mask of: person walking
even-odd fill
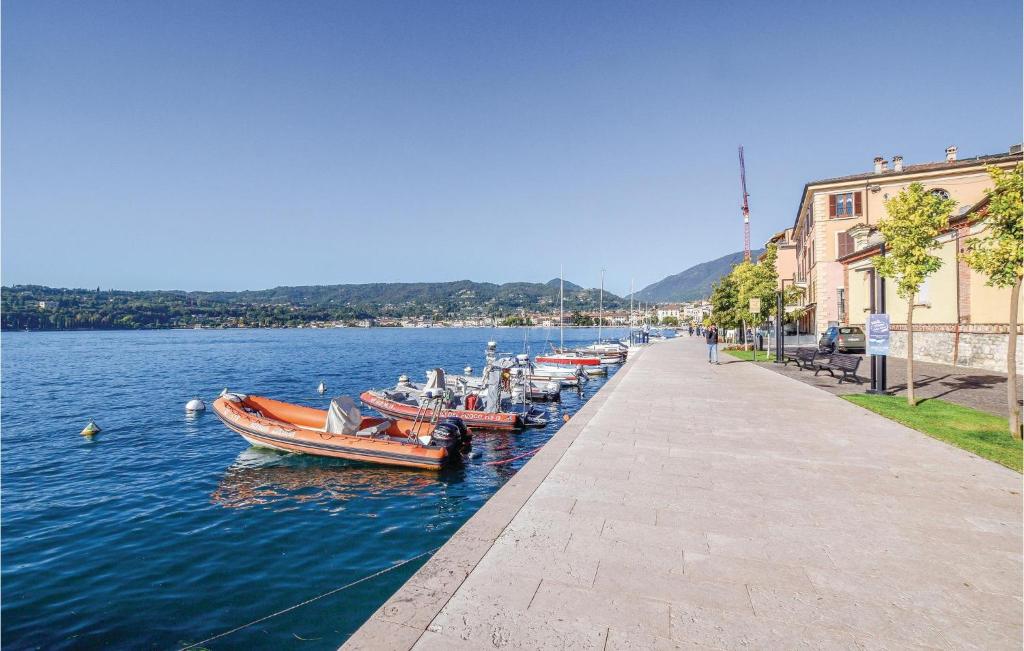
[[[708,346],[708,363],[719,365],[717,348],[718,344],[718,331],[716,325],[711,325],[706,331],[705,339]]]

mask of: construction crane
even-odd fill
[[[750,262],[751,258],[749,213],[748,194],[746,186],[744,156],[743,146],[739,146],[739,153],[740,175],[742,195],[742,209],[744,233],[744,261]]]

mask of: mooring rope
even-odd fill
[[[186,651],[206,644],[210,642],[229,635],[254,625],[286,613],[316,601],[387,573],[437,551],[441,547],[437,547],[421,553],[415,556],[398,562],[386,568],[347,584],[321,594],[294,605],[206,639],[181,648],[180,651]]]
[[[530,450],[520,455],[511,458],[495,461],[485,462],[481,465],[500,465],[514,461],[523,458],[532,454],[544,447],[543,445],[536,448]]]

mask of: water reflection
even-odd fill
[[[301,455],[290,455],[252,447],[241,452],[232,465],[228,468],[211,497],[212,503],[229,508],[245,508],[285,502],[307,503],[342,502],[355,498],[402,495],[411,496],[438,489],[439,472],[367,466],[359,463]],[[445,479],[450,481],[459,477],[447,472]]]

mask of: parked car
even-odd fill
[[[822,335],[818,343],[819,349],[824,352],[831,353],[838,351],[843,353],[850,352],[865,352],[866,342],[865,335],[861,327],[849,326],[834,326],[828,328]]]

